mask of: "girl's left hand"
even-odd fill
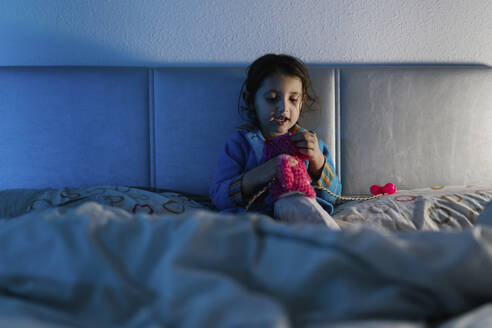
[[[305,131],[299,132],[294,134],[290,137],[300,152],[308,156],[310,161],[318,161],[320,160],[324,161],[323,155],[319,147],[318,141],[317,137],[315,133],[307,130],[303,130]]]
[[[310,174],[316,176],[319,171],[323,166],[325,161],[324,156],[319,147],[318,141],[317,137],[315,133],[308,130],[306,130],[294,134],[290,137],[300,152],[308,156],[310,164],[309,167]]]

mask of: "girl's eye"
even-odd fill
[[[295,104],[296,102],[297,104],[298,99],[296,98],[297,99],[292,99],[291,97],[290,101]]]

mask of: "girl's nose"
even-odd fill
[[[280,100],[277,105],[277,112],[281,113],[285,112],[286,106],[287,108],[286,104],[286,101],[284,100]]]

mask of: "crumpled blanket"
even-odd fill
[[[492,217],[479,218],[477,226],[460,231],[431,231],[388,234],[363,226],[334,231],[316,226],[293,226],[276,222],[266,216],[256,214],[226,215],[200,209],[181,216],[133,214],[123,210],[91,202],[72,208],[59,208],[33,212],[17,218],[0,220],[0,322],[51,323],[45,327],[67,326],[82,327],[237,327],[312,327],[354,320],[406,320],[414,322],[447,320],[492,301]]]

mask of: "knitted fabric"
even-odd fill
[[[315,198],[316,195],[314,189],[311,185],[311,179],[307,171],[304,161],[310,158],[306,155],[301,153],[290,139],[291,132],[285,134],[265,141],[263,152],[262,163],[279,155],[277,174],[277,179],[270,185],[270,192],[274,201],[278,200],[281,195],[288,192],[298,191],[303,193],[310,198]],[[297,162],[294,166],[292,164],[288,155],[292,156]]]

